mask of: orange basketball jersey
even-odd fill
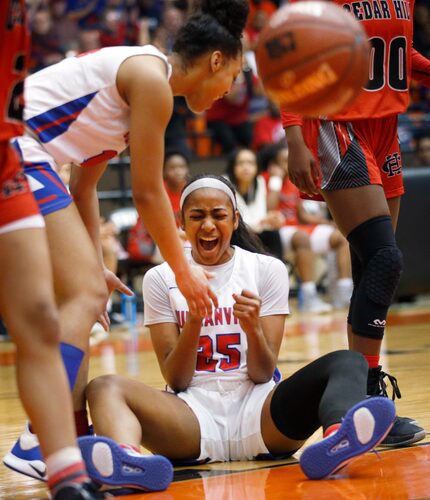
[[[336,121],[342,120],[347,121],[370,118],[379,118],[404,112],[409,102],[409,90],[412,68],[412,41],[414,0],[331,0],[347,10],[361,23],[367,32],[371,48],[369,67],[369,80],[355,101],[342,112],[335,115],[323,118]],[[300,119],[285,111],[282,116],[284,127],[300,123]]]
[[[0,123],[0,141],[5,141],[12,137],[22,134],[22,116],[24,104],[23,93],[27,51],[29,42],[25,14],[24,0],[5,0],[0,3]]]

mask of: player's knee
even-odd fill
[[[364,285],[366,293],[371,300],[376,303],[387,307],[391,304],[400,279],[403,268],[403,258],[400,249],[396,246],[389,246],[378,250],[369,261],[367,265],[364,278],[365,280]]]
[[[54,303],[43,300],[35,299],[28,304],[22,309],[19,321],[13,321],[10,327],[11,332],[18,347],[22,347],[23,344],[30,349],[34,346],[35,349],[40,349],[44,346],[51,348],[53,347],[57,348],[60,341],[60,326],[58,312]]]
[[[300,249],[305,248],[307,249],[310,248],[310,239],[308,233],[300,230],[293,234],[293,236],[291,242],[293,250],[296,251]]]
[[[92,322],[95,322],[100,315],[104,312],[108,298],[108,292],[107,287],[103,280],[97,280],[92,283],[87,287],[83,293],[79,295],[79,299],[81,303],[82,311],[83,314],[87,314],[91,319]]]
[[[340,373],[344,373],[348,372],[352,370],[355,372],[360,371],[367,373],[368,364],[363,355],[359,352],[354,351],[350,350],[338,350],[325,355],[333,370]]]
[[[100,376],[92,380],[87,386],[85,391],[88,402],[90,405],[94,404],[101,399],[104,399],[110,395],[118,394],[120,387],[118,383],[118,377],[115,375],[103,375],[105,376]]]

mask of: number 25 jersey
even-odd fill
[[[260,317],[289,313],[288,304],[288,273],[283,263],[273,257],[250,252],[236,246],[234,256],[227,262],[218,266],[203,267],[214,274],[211,284],[218,299],[218,307],[213,312],[212,316],[202,320],[195,372],[190,386],[202,385],[218,379],[239,381],[248,380],[247,359],[247,336],[233,312],[234,301],[233,294],[240,294],[245,289],[261,297]],[[188,316],[188,306],[176,283],[174,274],[168,264],[164,263],[153,268],[145,274],[143,288],[145,326],[166,323],[175,323],[181,333]]]

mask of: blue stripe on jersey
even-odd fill
[[[26,124],[38,135],[39,139],[42,143],[46,143],[52,140],[67,131],[71,124],[77,119],[79,115],[86,107],[93,98],[99,91],[96,91],[64,104],[40,114],[26,121]]]

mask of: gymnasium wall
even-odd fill
[[[422,167],[412,168],[408,167],[403,170],[405,189],[405,194],[402,198],[400,214],[397,231],[397,241],[404,258],[404,271],[397,292],[397,297],[426,293],[430,293],[430,167]]]

